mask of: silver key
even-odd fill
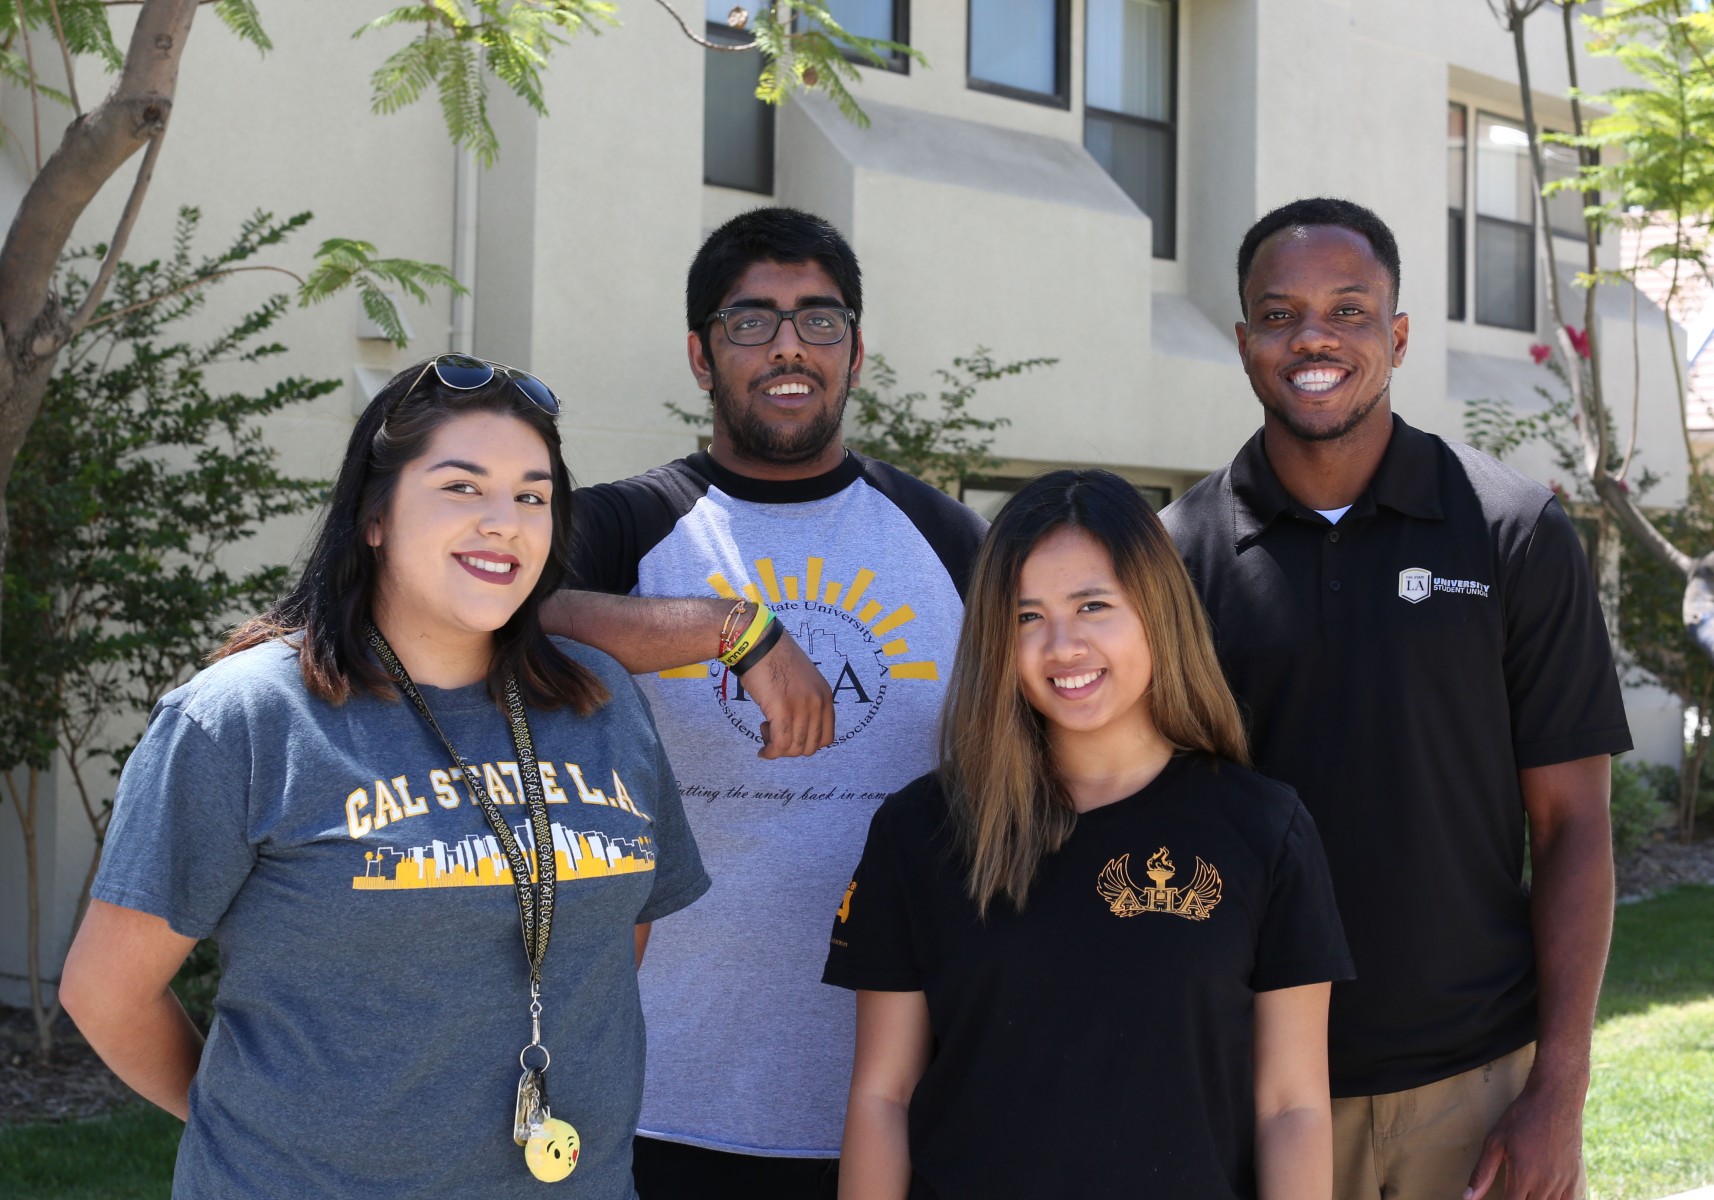
[[[518,1087],[514,1124],[514,1142],[522,1147],[530,1140],[533,1126],[539,1126],[545,1118],[546,1108],[542,1072],[533,1066],[523,1072]]]

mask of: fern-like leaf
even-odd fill
[[[265,53],[273,48],[273,44],[262,27],[259,13],[253,0],[217,0],[214,9],[216,16],[242,40],[253,44],[260,52]]]

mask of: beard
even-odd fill
[[[1264,408],[1297,440],[1309,442],[1327,442],[1342,439],[1359,427],[1389,394],[1391,375],[1390,370],[1387,379],[1373,396],[1350,411],[1334,425],[1308,425],[1296,418],[1287,406],[1262,400]]]
[[[833,406],[820,409],[808,423],[780,428],[769,424],[757,411],[755,406],[744,403],[711,363],[712,388],[710,394],[715,422],[724,428],[733,451],[741,457],[782,466],[795,465],[815,459],[839,436],[850,387],[850,373],[845,373]],[[800,374],[814,374],[799,366],[794,372]],[[759,386],[765,386],[766,375]]]

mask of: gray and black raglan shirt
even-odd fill
[[[962,504],[885,464],[851,452],[834,471],[806,480],[767,481],[738,476],[700,452],[627,480],[577,492],[579,548],[575,585],[620,595],[745,597],[768,605],[829,681],[835,701],[835,743],[811,757],[761,761],[760,711],[737,677],[715,661],[637,678],[652,707],[713,887],[700,903],[655,927],[641,975],[649,1041],[642,1134],[717,1149],[781,1156],[836,1156],[840,1142],[853,1041],[853,997],[820,982],[827,923],[841,901],[879,801],[935,765],[938,712],[955,653],[964,590],[985,523]]]

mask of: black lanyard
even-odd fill
[[[533,994],[540,981],[540,972],[550,937],[556,885],[557,863],[540,772],[516,676],[508,676],[505,687],[505,701],[533,836],[536,861],[536,883],[532,886],[530,865],[502,811],[483,786],[476,770],[461,756],[439,726],[422,695],[379,630],[371,622],[364,631],[371,646],[400,689],[439,738],[460,771],[472,799],[485,815],[509,863],[515,888],[526,957],[529,965]]]

